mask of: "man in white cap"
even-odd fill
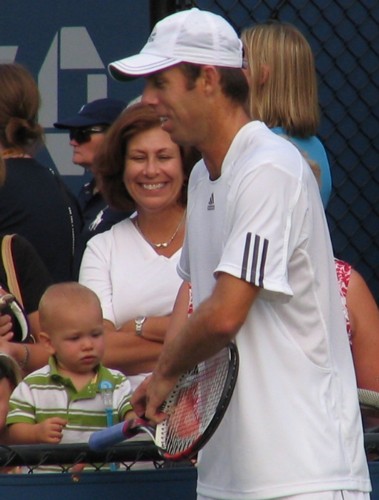
[[[192,283],[194,311],[188,321],[185,301],[178,300],[162,353],[152,377],[138,388],[133,399],[136,412],[158,422],[165,417],[159,409],[181,373],[214,354],[233,340],[237,344],[240,355],[240,370],[233,397],[219,428],[199,454],[197,491],[199,499],[283,499],[306,500],[369,499],[370,483],[365,455],[354,371],[341,308],[330,239],[318,187],[310,168],[296,148],[273,133],[262,122],[250,122],[245,106],[248,88],[243,72],[242,44],[232,28],[222,17],[195,8],[171,15],[158,23],[140,54],[110,64],[109,69],[114,77],[122,80],[140,76],[148,78],[142,100],[155,107],[162,120],[162,126],[177,143],[197,147],[203,158],[194,168],[190,177],[186,237],[178,270],[183,279]]]

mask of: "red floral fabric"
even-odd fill
[[[344,313],[346,322],[346,327],[349,339],[350,345],[352,344],[352,336],[351,327],[349,319],[346,301],[346,296],[351,274],[352,266],[346,262],[335,258],[336,272],[339,285],[341,299],[343,306]]]

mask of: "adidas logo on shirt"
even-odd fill
[[[215,209],[214,194],[212,193],[209,200],[207,208],[207,210],[213,210]]]

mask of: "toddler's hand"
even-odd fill
[[[37,430],[37,438],[38,442],[43,443],[47,443],[56,444],[60,442],[62,438],[63,434],[63,429],[67,424],[67,420],[63,419],[59,417],[53,417],[36,424]]]

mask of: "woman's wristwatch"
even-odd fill
[[[137,336],[142,336],[142,329],[143,325],[146,320],[146,317],[144,316],[139,316],[135,318],[135,332]]]

